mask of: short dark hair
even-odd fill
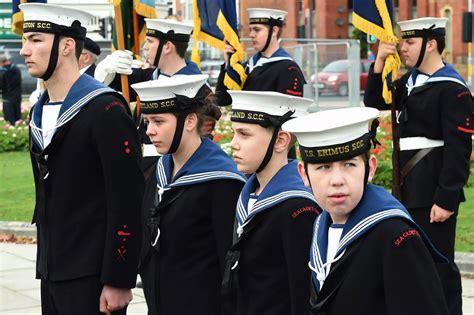
[[[441,54],[442,54],[444,50],[446,45],[445,41],[445,37],[443,36],[437,36],[433,37],[429,37],[428,40],[435,40],[437,43],[437,49],[440,55]]]
[[[175,47],[177,53],[181,58],[185,58],[185,56],[189,43],[187,42],[178,42],[172,41],[172,43]]]

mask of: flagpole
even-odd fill
[[[135,9],[135,7],[132,11],[133,23],[134,44],[134,47],[133,52],[134,52],[136,56],[140,56],[140,51],[139,34],[138,15]],[[135,114],[136,112],[137,126],[139,123],[140,119],[141,109],[140,100],[138,96],[136,98],[136,105]]]
[[[392,100],[392,102],[390,105],[391,116],[392,128],[392,139],[393,143],[392,162],[393,175],[392,184],[392,195],[400,201],[402,201],[401,180],[402,180],[400,168],[400,151],[399,140],[396,134],[397,116],[395,107]]]
[[[116,31],[116,35],[118,47],[119,50],[125,50],[125,44],[123,36],[124,35],[123,28],[122,15],[120,6],[120,2],[117,3],[119,4],[115,5],[114,4],[115,21]],[[129,90],[128,80],[128,76],[124,74],[120,75],[121,80],[121,84],[123,97],[124,97],[128,104],[130,103]]]

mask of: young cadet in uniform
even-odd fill
[[[131,288],[135,287],[140,244],[140,208],[143,195],[144,182],[140,167],[140,147],[135,127],[124,99],[115,91],[101,84],[89,76],[79,74],[78,60],[84,44],[87,24],[92,15],[79,10],[47,4],[28,3],[19,5],[24,17],[24,42],[20,53],[25,59],[30,76],[44,79],[46,89],[34,106],[30,114],[30,146],[36,194],[36,202],[33,220],[37,227],[38,239],[37,262],[37,276],[41,281],[42,314],[92,314],[107,313],[124,308],[132,298]]]
[[[245,71],[248,76],[243,86],[243,90],[264,91],[271,91],[278,92],[294,96],[303,96],[303,87],[306,82],[299,66],[285,50],[279,47],[279,41],[287,12],[279,10],[261,8],[249,8],[248,12],[250,20],[249,30],[253,48],[258,52],[244,64]],[[233,53],[234,49],[228,44],[223,52],[227,63],[222,67],[216,88],[216,94],[219,99],[219,105],[223,106],[230,105],[232,101],[223,82],[229,54]]]
[[[234,163],[220,147],[207,138],[201,138],[199,130],[203,120],[203,114],[211,109],[199,92],[203,88],[208,75],[191,75],[189,76],[175,76],[166,81],[150,81],[133,85],[141,100],[144,119],[148,125],[147,133],[156,149],[163,157],[157,161],[156,176],[151,177],[147,184],[143,206],[144,237],[140,265],[140,271],[147,303],[149,314],[172,315],[188,314],[221,315],[221,303],[220,290],[225,261],[225,255],[231,243],[233,221],[237,200],[246,177],[238,171]]]
[[[97,59],[101,52],[99,45],[94,41],[90,38],[86,37],[84,44],[84,48],[79,59],[79,68],[81,74],[85,73],[93,77],[95,72]]]
[[[460,273],[454,262],[454,249],[457,213],[460,202],[465,200],[463,187],[468,180],[472,147],[471,137],[474,132],[472,125],[473,119],[471,94],[464,81],[451,65],[444,63],[441,55],[445,45],[445,34],[446,18],[422,18],[414,20],[399,22],[403,38],[401,52],[408,67],[413,68],[394,83],[394,104],[399,112],[397,131],[397,136],[400,140],[400,161],[402,173],[402,202],[408,209],[413,218],[428,235],[438,250],[452,262],[451,266],[439,270],[451,314],[462,314],[462,294]],[[388,110],[389,106],[385,104],[381,96],[382,86],[381,74],[384,62],[387,56],[396,52],[396,45],[381,42],[379,47],[376,61],[370,71],[364,101],[367,106]]]
[[[260,314],[308,314],[310,293],[308,283],[310,273],[307,267],[307,259],[311,238],[312,225],[320,210],[309,190],[304,185],[297,172],[297,162],[293,160],[288,161],[287,154],[294,141],[291,134],[280,129],[281,124],[293,117],[305,114],[312,100],[282,94],[275,92],[230,91],[232,98],[232,113],[231,118],[234,135],[231,145],[233,156],[239,170],[250,176],[240,195],[237,205],[236,221],[233,244],[227,256],[227,261],[223,284],[223,292],[225,307],[223,314],[255,315]]]
[[[120,76],[115,73],[128,75],[130,85],[136,83],[152,80],[162,80],[177,75],[193,75],[202,73],[194,62],[185,59],[185,55],[193,28],[193,25],[172,20],[158,19],[145,19],[147,30],[147,34],[144,46],[144,50],[147,57],[147,63],[151,65],[151,68],[145,69],[132,69],[132,55],[123,51],[116,51],[112,54],[108,56],[97,66],[95,78],[117,90],[121,90]],[[158,154],[146,135],[146,126],[141,122],[139,130],[143,145],[143,162],[142,166],[147,178],[149,174],[158,158]],[[216,120],[206,116],[206,121],[201,131],[203,135],[210,136],[215,126]],[[213,93],[208,86],[200,91],[207,96]],[[216,107],[216,114],[218,120],[220,116],[220,110]],[[131,99],[135,99],[137,95],[131,90]]]
[[[151,67],[146,69],[132,68],[133,55],[129,52],[117,50],[107,57],[97,65],[95,78],[117,90],[121,90],[120,76],[115,74],[124,74],[128,75],[129,84],[131,84],[158,79],[162,76],[169,77],[180,74],[185,75],[196,74],[200,74],[200,70],[194,62],[185,59],[185,55],[189,42],[191,33],[194,27],[193,25],[172,20],[158,19],[145,19],[147,29],[145,42],[143,48],[146,55],[146,61]],[[135,98],[134,90],[131,90],[131,99]]]
[[[368,155],[373,141],[375,145],[377,120],[368,129],[368,122],[378,117],[378,110],[364,107],[330,110],[308,115],[285,123],[282,128],[294,134],[298,140],[303,163],[298,165],[298,169],[306,184],[311,187],[318,203],[326,210],[315,220],[309,267],[312,271],[312,314],[349,314],[353,315],[372,314],[414,314],[448,314],[441,284],[433,260],[447,263],[446,259],[436,251],[421,229],[414,223],[404,206],[382,188],[368,183],[373,178],[377,164],[376,158]]]

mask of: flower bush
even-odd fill
[[[25,120],[20,120],[16,122],[14,126],[10,125],[3,117],[0,117],[0,130],[1,134],[0,139],[0,152],[17,151],[28,151],[28,127]]]

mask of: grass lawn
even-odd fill
[[[28,152],[8,152],[4,153],[0,153],[0,221],[31,221],[34,204],[34,186],[30,158]]]
[[[28,152],[9,152],[7,153],[0,153],[0,221],[30,221],[32,216],[34,203],[34,187],[30,161]],[[467,202],[461,204],[458,220],[456,247],[456,251],[474,252],[474,187],[465,188]]]

